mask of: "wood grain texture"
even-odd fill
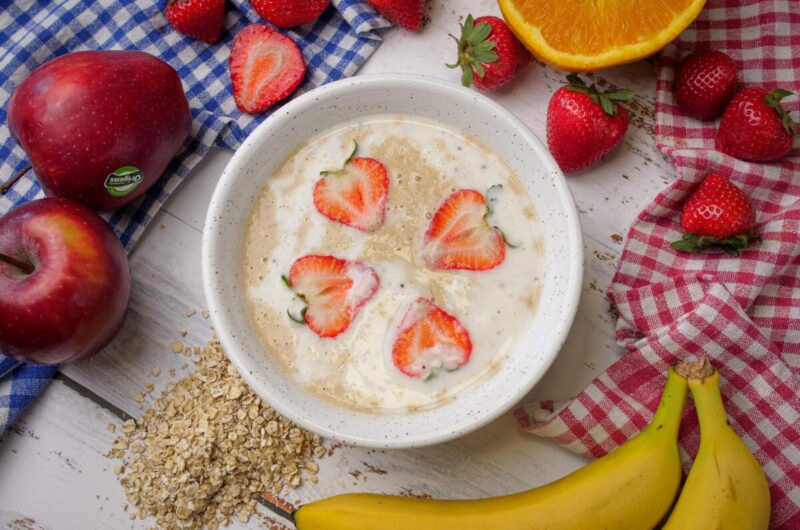
[[[120,418],[69,387],[62,380],[55,380],[10,431],[0,438],[0,522],[4,512],[12,512],[31,519],[44,530],[77,530],[144,529],[152,527],[150,522],[129,519],[123,492],[113,470],[119,461],[107,459],[104,455],[119,432]],[[249,526],[235,521],[229,528],[262,527],[272,529],[285,521],[275,516],[264,507],[260,507]],[[109,422],[117,426],[116,434],[107,430]],[[14,528],[25,529],[36,527],[29,523]]]
[[[132,397],[150,381],[159,393],[174,368],[178,377],[192,368],[190,359],[172,353],[168,344],[177,338],[192,346],[204,344],[211,332],[210,323],[199,314],[204,305],[200,271],[200,236],[210,195],[230,153],[214,149],[161,212],[130,257],[134,281],[130,311],[122,332],[100,356],[63,369],[65,375],[127,414],[136,415],[142,408]],[[672,178],[673,170],[656,150],[653,138],[654,75],[652,63],[640,62],[592,76],[598,84],[630,88],[637,93],[628,134],[621,147],[599,165],[567,178],[581,216],[585,240],[586,269],[581,303],[574,326],[559,357],[529,397],[564,399],[573,395],[622,354],[613,341],[613,324],[604,293],[613,273],[627,228],[640,209]],[[104,429],[116,416],[57,381],[24,417],[17,432],[7,433],[0,446],[0,507],[35,515],[53,528],[125,528],[131,526],[122,510],[122,493],[109,462],[99,455],[110,447],[113,436]],[[582,460],[549,443],[519,432],[507,415],[475,433],[446,444],[417,450],[381,451],[336,446],[322,462],[318,482],[285,495],[286,500],[295,504],[340,492],[360,490],[460,498],[508,493],[553,480],[581,465]],[[447,34],[458,30],[458,16],[498,14],[496,3],[490,0],[430,1],[430,21],[418,36],[395,30],[385,33],[385,43],[363,68],[362,73],[420,73],[459,83],[459,74],[443,66],[454,57],[455,47]],[[488,95],[518,116],[538,137],[545,139],[546,108],[551,94],[562,84],[563,74],[532,62],[508,87]],[[255,518],[247,527],[270,527],[270,519]],[[184,315],[189,307],[199,310],[192,318]],[[151,369],[161,367],[161,377],[152,377]],[[25,433],[35,431],[38,440]]]

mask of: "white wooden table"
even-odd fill
[[[103,457],[116,435],[105,429],[109,423],[118,423],[125,414],[138,415],[142,408],[132,398],[147,382],[154,382],[157,394],[169,378],[169,368],[176,368],[179,377],[192,368],[180,369],[186,358],[172,353],[168,344],[186,330],[186,344],[204,344],[210,334],[210,323],[199,314],[204,305],[200,271],[201,231],[211,193],[231,153],[214,149],[161,211],[130,257],[133,276],[132,301],[124,328],[105,352],[88,361],[66,367],[12,430],[0,438],[0,511],[28,515],[45,529],[74,529],[149,528],[150,521],[130,521],[123,508],[124,496],[113,470],[115,462]],[[582,219],[586,265],[582,299],[573,330],[555,363],[528,398],[570,398],[621,354],[613,339],[613,324],[604,292],[612,276],[626,230],[638,211],[671,179],[672,169],[656,149],[653,141],[654,75],[652,63],[642,62],[602,72],[600,77],[612,85],[630,88],[637,93],[630,128],[621,148],[589,172],[567,177]],[[508,415],[477,432],[450,443],[414,450],[381,451],[342,447],[321,461],[320,482],[285,494],[288,501],[297,503],[344,491],[410,492],[457,498],[503,494],[551,481],[582,465],[582,460],[550,443],[518,431]],[[447,33],[457,33],[459,15],[499,14],[494,0],[432,0],[429,5],[429,22],[419,35],[393,29],[385,34],[385,42],[359,73],[397,72],[423,74],[459,83],[459,74],[443,65],[453,59],[455,46]],[[550,96],[563,81],[563,74],[533,62],[507,88],[488,94],[527,124],[540,139],[545,137],[546,107]],[[259,515],[242,527],[269,528],[280,519],[265,507],[259,507]],[[159,365],[163,375],[152,378],[151,369]],[[190,307],[199,310],[193,317],[185,317]]]

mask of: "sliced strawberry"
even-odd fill
[[[468,363],[473,346],[468,332],[458,320],[425,298],[418,298],[408,308],[404,316],[392,349],[393,362],[401,372],[410,377],[428,380],[441,370],[453,371]]]
[[[314,204],[319,212],[330,219],[365,232],[370,232],[379,228],[384,221],[389,184],[386,168],[378,161],[372,158],[354,157],[358,147],[357,144],[341,169],[323,172],[323,176],[314,187]]]
[[[489,226],[486,217],[490,212],[483,194],[473,189],[462,189],[450,194],[434,215],[424,238],[422,252],[423,260],[431,267],[437,269],[456,269],[480,271],[494,268],[503,262],[505,257],[505,243],[503,234],[498,228]]]
[[[266,26],[258,24],[250,24],[238,34],[232,46],[229,63],[235,102],[243,112],[254,113],[263,111],[274,104],[290,95],[302,81],[306,72],[304,60],[300,49],[292,39]]]
[[[380,284],[378,276],[372,268],[361,262],[322,255],[309,255],[297,259],[292,265],[288,278],[283,278],[287,285],[305,301],[307,306],[302,313],[302,318],[312,331],[321,337],[334,337],[345,331],[356,316],[361,308],[376,292]]]

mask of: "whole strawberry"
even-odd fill
[[[603,158],[622,141],[628,126],[628,113],[618,102],[631,101],[634,95],[631,90],[615,90],[603,93],[598,91],[594,84],[589,87],[574,73],[567,76],[569,84],[558,89],[553,95],[548,106],[547,115],[547,136],[548,148],[558,164],[564,172],[573,172],[584,168]]]
[[[474,83],[480,89],[492,89],[500,87],[509,82],[519,69],[530,61],[530,56],[502,19],[492,16],[484,16],[473,20],[472,15],[468,15],[461,29],[460,39],[451,35],[458,45],[458,59],[456,63],[446,65],[450,68],[462,67],[462,85],[469,87]]]
[[[370,5],[381,15],[393,23],[409,31],[416,31],[421,27],[424,13],[425,0],[367,0]]]
[[[692,117],[702,120],[713,119],[721,115],[734,93],[737,82],[737,68],[733,59],[724,53],[714,50],[703,50],[692,53],[685,57],[678,67],[674,84],[674,88],[677,104],[684,113]]]
[[[681,226],[686,233],[681,240],[672,243],[672,247],[680,251],[693,252],[709,248],[718,248],[732,255],[738,255],[739,250],[747,247],[759,238],[752,233],[756,220],[755,210],[745,193],[725,177],[715,173],[710,173],[685,203],[681,215]]]
[[[769,90],[755,87],[741,90],[733,98],[723,114],[716,138],[716,149],[742,160],[757,162],[775,161],[792,151],[793,137],[797,134],[797,125],[792,120],[789,114],[782,106],[780,100],[794,93],[781,89]]]
[[[307,24],[316,21],[329,5],[329,0],[251,0],[251,5],[256,12],[269,23],[282,28],[290,28]]]
[[[224,0],[169,0],[165,12],[166,18],[175,30],[183,34],[210,44],[216,43],[220,38],[225,11]]]

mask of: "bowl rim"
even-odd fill
[[[498,103],[481,93],[441,79],[421,74],[371,74],[354,76],[329,83],[305,92],[284,105],[255,128],[236,150],[223,171],[216,185],[206,214],[202,236],[201,264],[204,293],[214,328],[228,358],[251,389],[277,412],[305,429],[332,440],[369,448],[410,448],[442,443],[465,435],[490,423],[505,413],[531,391],[549,369],[560,352],[573,325],[581,297],[584,269],[583,237],[576,204],[563,173],[541,140],[518,118]],[[487,106],[499,119],[508,122],[527,143],[537,146],[537,154],[553,179],[553,184],[564,212],[565,232],[571,242],[568,277],[572,280],[566,284],[563,322],[552,340],[553,348],[529,374],[526,383],[518,385],[517,390],[488,411],[478,416],[466,425],[455,425],[449,430],[438,431],[424,436],[408,436],[402,439],[369,439],[337,431],[309,420],[295,413],[247,368],[240,353],[238,341],[226,327],[223,315],[221,290],[217,288],[213,266],[220,254],[216,225],[225,214],[227,181],[235,180],[245,167],[245,163],[263,141],[261,137],[269,137],[268,131],[288,120],[299,110],[322,102],[324,98],[345,91],[355,90],[363,86],[377,85],[381,89],[390,89],[393,84],[411,84],[451,93],[460,97],[468,96],[477,105]]]

